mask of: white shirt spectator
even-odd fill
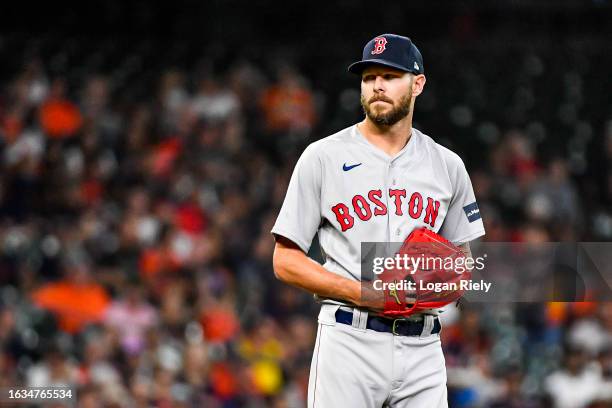
[[[578,373],[574,374],[566,370],[560,370],[555,372],[548,377],[545,382],[545,387],[553,402],[553,407],[558,408],[584,408],[593,402],[605,398],[605,390],[608,386],[604,381],[602,377],[600,367],[595,363],[588,365]]]

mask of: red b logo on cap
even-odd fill
[[[374,43],[375,43],[373,51],[370,53],[373,55],[380,54],[385,50],[387,42],[387,39],[383,37],[378,37],[374,39]]]

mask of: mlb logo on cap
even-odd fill
[[[352,64],[347,68],[351,73],[360,74],[369,65],[382,65],[387,66],[415,74],[424,74],[424,69],[422,55],[410,38],[393,34],[384,34],[374,38],[367,43],[363,50],[362,60]]]

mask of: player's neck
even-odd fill
[[[363,135],[370,143],[383,151],[390,156],[394,156],[404,148],[410,139],[412,131],[412,124],[411,115],[390,126],[379,126],[366,117],[363,121],[358,124],[358,128]]]

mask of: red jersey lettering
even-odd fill
[[[380,190],[371,190],[368,194],[368,199],[376,206],[374,210],[374,215],[377,216],[386,215],[387,213],[387,209],[386,205],[379,199],[382,199],[382,191]]]
[[[349,209],[344,203],[340,203],[331,208],[336,216],[336,218],[340,225],[343,232],[353,227],[354,223],[354,218],[349,213]]]
[[[402,198],[406,198],[406,190],[402,190],[390,189],[389,192],[389,196],[390,198],[394,198],[395,202],[395,214],[399,216],[403,216],[403,212],[401,208],[402,204]]]
[[[364,197],[360,195],[353,196],[352,202],[354,210],[357,215],[362,221],[366,221],[370,219],[372,215],[372,211],[369,204]]]

